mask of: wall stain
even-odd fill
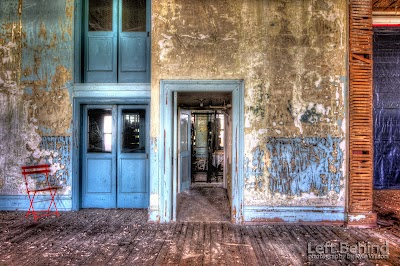
[[[47,38],[47,34],[46,27],[43,21],[40,26],[40,29],[39,38],[41,38],[45,40]]]

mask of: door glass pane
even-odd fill
[[[122,9],[122,32],[146,32],[146,0],[123,0]]]
[[[89,31],[112,31],[113,6],[113,0],[89,0]]]
[[[146,148],[145,144],[146,136],[145,111],[145,110],[128,109],[124,109],[122,112],[122,146],[121,151],[124,153],[146,153]]]
[[[189,120],[189,116],[186,114],[181,114],[180,127],[180,148],[182,152],[188,151],[188,132]]]
[[[87,137],[87,152],[103,152],[108,153],[112,151],[112,113],[111,109],[88,109],[88,123],[87,130],[88,128]]]

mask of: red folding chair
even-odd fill
[[[30,204],[29,208],[26,214],[27,219],[31,213],[33,216],[35,221],[42,217],[47,216],[54,214],[59,217],[59,213],[56,205],[55,198],[57,191],[63,187],[57,186],[51,184],[49,178],[50,166],[46,164],[44,165],[28,166],[22,166],[22,171]],[[49,206],[48,206],[47,210],[41,211],[35,211],[34,206],[40,202],[48,202]],[[36,196],[40,195],[40,197]]]

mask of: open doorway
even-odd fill
[[[400,201],[400,96],[399,92],[400,84],[400,52],[398,48],[400,40],[400,24],[394,25],[375,25],[373,39],[374,40],[373,47],[374,73],[373,77],[374,99],[373,110],[374,120],[374,209],[378,215],[378,224],[383,225],[400,224],[400,213],[398,209]]]
[[[177,179],[176,220],[181,221],[230,221],[230,192],[227,185],[231,183],[229,179],[231,175],[227,174],[227,163],[230,159],[231,140],[230,136],[232,132],[231,125],[232,94],[228,92],[180,92],[176,94],[178,118],[177,129],[177,162],[178,172]]]
[[[160,80],[160,129],[159,142],[161,145],[157,146],[157,152],[160,156],[161,167],[151,169],[155,176],[159,176],[159,179],[154,179],[155,183],[160,184],[160,197],[153,197],[155,203],[158,203],[159,209],[159,215],[158,220],[162,222],[177,221],[177,194],[179,189],[178,182],[178,120],[178,94],[182,97],[186,95],[201,93],[207,96],[209,93],[213,98],[217,98],[215,93],[228,93],[231,98],[231,104],[229,120],[229,126],[230,130],[224,129],[226,135],[225,162],[226,166],[224,172],[226,179],[226,190],[229,202],[230,221],[238,224],[243,222],[244,213],[243,202],[243,186],[244,180],[243,176],[244,148],[244,80]]]

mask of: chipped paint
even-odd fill
[[[267,203],[271,206],[279,205],[294,206],[339,206],[344,204],[344,176],[341,168],[343,165],[343,151],[339,148],[341,139],[329,137],[325,138],[311,138],[295,139],[273,138],[269,139],[265,148],[257,147],[251,155],[245,158],[245,188],[246,202],[252,205],[261,205]]]
[[[365,219],[366,219],[366,215],[349,215],[349,220],[350,222],[359,221]]]
[[[25,99],[31,102],[30,116],[37,120],[39,134],[43,136],[68,136],[70,132],[72,113],[72,107],[68,90],[69,85],[72,81],[73,47],[73,37],[70,31],[72,31],[73,18],[71,13],[73,9],[73,1],[69,0],[59,1],[49,3],[30,0],[24,1],[22,19],[24,36],[23,45],[22,63],[23,75],[21,78],[21,83],[24,87],[26,92]]]
[[[64,194],[69,195],[71,192],[71,186],[70,171],[71,169],[70,162],[71,137],[64,137],[61,136],[57,137],[43,137],[40,145],[38,149],[34,150],[31,161],[39,164],[46,163],[50,164],[50,174],[53,182],[58,185],[63,187],[63,191],[58,194]]]
[[[12,0],[2,0],[1,10],[2,18],[0,30],[0,94],[0,125],[0,137],[2,141],[0,159],[0,195],[17,195],[26,194],[21,178],[20,165],[38,163],[45,160],[52,164],[52,172],[60,184],[66,185],[63,194],[67,195],[71,193],[70,188],[67,184],[71,183],[69,160],[69,139],[72,109],[67,87],[72,79],[73,45],[72,27],[73,21],[73,0],[60,1]],[[51,143],[56,143],[54,148]]]

